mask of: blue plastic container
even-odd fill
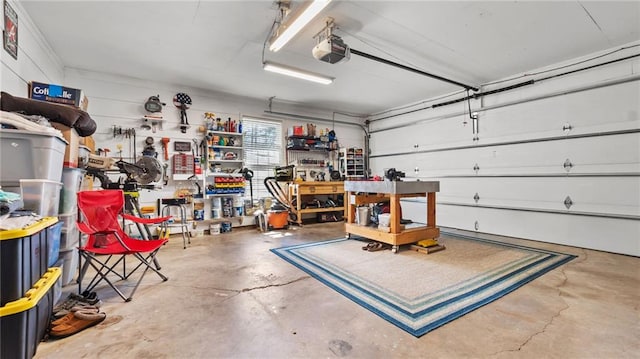
[[[48,267],[52,267],[55,265],[59,258],[60,247],[63,222],[61,221],[48,228],[47,227],[48,257]]]

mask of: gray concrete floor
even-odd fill
[[[159,254],[163,272],[171,279],[162,283],[156,275],[149,273],[131,302],[125,303],[108,288],[99,291],[107,317],[104,322],[68,338],[40,343],[36,358],[328,358],[334,357],[383,358],[426,357],[445,358],[471,357],[476,358],[640,358],[640,258],[632,257],[508,238],[489,236],[511,242],[575,254],[580,257],[550,272],[502,298],[418,338],[403,331],[317,281],[270,252],[271,248],[344,236],[343,223],[307,225],[265,234],[250,229],[236,230],[227,234],[194,238],[191,246],[184,251],[181,238],[174,236]],[[66,286],[66,293],[76,286]]]

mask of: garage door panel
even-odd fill
[[[568,142],[566,158],[572,163],[571,173],[640,173],[640,133],[630,133],[621,135],[583,138],[572,140]]]
[[[474,168],[477,164],[477,175],[560,175],[568,173],[640,173],[640,133],[630,133],[621,135],[560,140],[474,148],[446,151],[419,153],[385,157],[389,161],[397,162],[394,167],[419,178],[452,175],[476,175]],[[571,164],[565,168],[565,162]]]
[[[483,205],[567,211],[564,201],[568,195],[573,203],[569,210],[635,216],[640,215],[640,182],[638,177],[560,177],[542,178],[531,177],[519,178],[440,178],[440,186],[439,201],[466,204],[476,203],[473,198],[477,192],[479,198],[477,204]]]
[[[437,205],[436,224],[441,227],[448,227],[473,231],[475,230],[474,224],[477,218],[477,208],[445,205]]]
[[[464,126],[461,121],[446,119],[441,121],[420,123],[410,126],[397,128],[371,134],[371,143],[372,155],[376,155],[392,153],[416,152],[417,151],[445,147],[464,146],[473,144],[473,137],[469,128]]]
[[[638,256],[640,255],[640,221],[575,215],[561,215],[545,213],[479,208],[477,213],[478,228],[481,233],[484,229],[496,234],[579,247]],[[619,232],[611,232],[610,228],[618,228]],[[618,233],[625,233],[619,236]]]
[[[627,83],[538,100],[479,112],[480,138],[485,141],[498,140],[515,140],[525,138],[554,136],[563,135],[563,126],[568,123],[572,128],[571,133],[587,133],[595,131],[616,130],[623,128],[637,128],[640,121],[638,111],[640,103],[640,85],[635,81]]]

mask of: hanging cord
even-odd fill
[[[471,111],[470,96],[468,88],[466,91],[467,95],[467,100],[468,106],[469,116],[471,116]]]

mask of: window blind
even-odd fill
[[[279,122],[244,117],[242,122],[243,130],[243,143],[245,159],[245,167],[253,171],[254,175],[253,180],[253,196],[254,200],[266,197],[271,197],[264,185],[264,178],[274,176],[274,168],[282,165],[283,161],[282,130],[282,124]],[[249,197],[250,190],[248,182],[246,185],[245,198]]]

